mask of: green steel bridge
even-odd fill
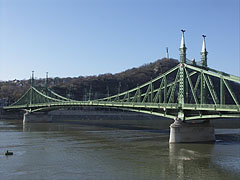
[[[182,30],[182,36],[180,48],[180,60],[179,64],[165,73],[160,75],[146,83],[124,92],[112,96],[94,100],[84,101],[80,101],[74,100],[58,95],[48,88],[47,77],[45,87],[34,87],[34,80],[32,75],[32,85],[22,97],[14,103],[9,106],[4,107],[5,110],[24,110],[28,112],[49,111],[66,107],[85,106],[96,106],[122,109],[130,111],[146,113],[183,121],[190,120],[226,118],[240,118],[240,77],[235,76],[209,68],[207,65],[207,53],[205,39],[206,36],[203,35],[203,42],[201,54],[201,61],[197,62],[194,60],[191,61],[186,58],[186,49],[184,35],[185,30]]]

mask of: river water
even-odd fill
[[[214,144],[168,144],[169,133],[168,129],[159,130],[141,129],[125,129],[114,127],[107,127],[89,126],[77,124],[55,123],[35,123],[23,125],[21,121],[17,120],[0,120],[0,180],[31,180],[35,179],[58,180],[69,180],[73,179],[90,180],[153,180],[157,179],[182,180],[188,179],[193,180],[211,179],[212,180],[235,180],[240,179],[240,129],[231,129],[216,130],[217,136],[217,142]],[[3,154],[8,150],[12,151],[15,155],[9,156]]]

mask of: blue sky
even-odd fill
[[[133,67],[137,67],[147,63],[153,62],[165,56],[165,47],[169,48],[170,57],[179,59],[179,49],[181,37],[181,29],[186,29],[185,40],[187,48],[187,55],[188,59],[193,59],[200,60],[200,54],[202,43],[202,34],[207,34],[206,40],[208,55],[208,65],[212,68],[226,72],[235,75],[240,76],[240,35],[239,23],[240,13],[240,7],[239,0],[118,0],[0,0],[0,80],[28,79],[34,69],[36,78],[44,78],[47,71],[51,77],[72,77],[103,74],[120,72]]]

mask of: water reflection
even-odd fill
[[[198,173],[198,179],[205,179],[206,177],[209,179],[238,179],[240,174],[239,172],[240,168],[240,154],[238,155],[235,153],[240,153],[240,147],[238,143],[238,148],[233,146],[222,146],[222,144],[217,143],[213,144],[169,144],[169,164],[173,170],[176,174],[178,179],[189,179],[189,177],[193,177]]]
[[[63,131],[68,127],[63,125],[65,124],[60,124],[44,123],[23,123],[23,132],[32,132],[47,131]]]
[[[181,162],[193,160],[196,160],[203,156],[205,154],[212,154],[213,148],[215,144],[197,144],[191,143],[193,144],[187,143],[185,144],[169,144],[169,156],[170,164],[175,164]]]
[[[201,174],[202,169],[208,169],[211,160],[207,157],[210,157],[213,151],[214,144],[169,144],[169,161],[170,165],[174,170],[176,173],[178,178],[183,179],[185,179],[188,174],[186,173],[187,169],[194,169],[196,173]]]

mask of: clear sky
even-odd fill
[[[240,15],[240,0],[235,0],[0,0],[0,80],[28,79],[34,69],[36,78],[44,78],[47,71],[51,77],[72,77],[120,72],[130,68],[152,62],[165,56],[165,47],[169,48],[170,57],[179,59],[179,49],[181,37],[181,29],[186,29],[185,40],[187,48],[187,58],[199,60],[202,43],[202,34],[206,34],[206,39],[208,55],[208,65],[212,68],[235,75],[240,76],[240,31],[239,27]]]

